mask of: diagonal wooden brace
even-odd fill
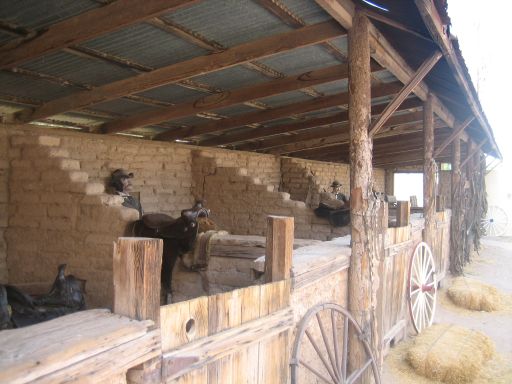
[[[475,118],[472,114],[462,123],[455,128],[454,129],[452,133],[434,152],[433,157],[437,158],[441,153],[455,138],[459,136],[462,132]]]
[[[412,91],[425,77],[440,59],[443,54],[439,51],[435,51],[433,55],[428,58],[418,69],[409,81],[388,105],[381,115],[379,117],[372,125],[369,131],[370,138],[379,132],[382,127],[393,113],[395,112],[400,105],[409,95]]]
[[[476,147],[470,152],[468,154],[465,160],[460,164],[460,168],[462,168],[475,154],[479,152],[482,147],[487,143],[489,139],[487,138],[486,138]]]

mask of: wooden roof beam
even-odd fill
[[[200,0],[118,0],[102,7],[94,9],[52,25],[46,30],[38,34],[38,36],[14,48],[4,51],[0,57],[0,69],[15,66],[26,61],[94,38],[119,29],[142,20],[197,3]]]
[[[348,123],[346,122],[331,126],[310,130],[306,132],[288,136],[282,136],[247,144],[237,147],[237,149],[244,150],[266,150],[274,148],[270,153],[277,154],[290,153],[289,148],[296,144],[312,140],[319,139],[324,141],[324,143],[331,142],[335,142],[341,140],[346,140],[348,136]],[[397,116],[389,119],[387,125],[392,126],[414,122],[422,120],[423,113],[420,111]]]
[[[348,112],[344,112],[344,120],[339,120],[338,124],[327,127],[322,127],[293,135],[280,136],[245,144],[237,147],[237,148],[245,151],[258,150],[263,150],[271,148],[294,143],[298,143],[304,140],[308,140],[322,138],[329,138],[345,132],[343,129],[348,123]],[[391,118],[389,122],[389,126],[407,123],[414,121],[420,121],[422,116],[421,112],[413,112]],[[372,111],[376,109],[375,113],[379,113],[379,108],[382,112],[382,106],[376,106]]]
[[[275,126],[259,127],[249,131],[238,133],[223,135],[202,141],[198,144],[208,146],[223,145],[252,140],[264,137],[277,135],[317,127],[348,121],[348,112],[344,111],[330,116],[314,119],[310,119],[300,122]],[[411,99],[403,103],[401,109],[407,109],[420,107],[421,103],[416,99]],[[372,113],[375,114],[381,113],[384,107],[380,105],[372,107]]]
[[[315,99],[283,106],[268,110],[261,111],[257,111],[223,120],[198,126],[185,128],[180,128],[170,131],[164,132],[154,137],[158,140],[169,140],[182,139],[209,133],[217,132],[256,123],[260,123],[294,115],[328,108],[348,104],[348,93],[340,93],[334,95],[326,96]],[[375,87],[373,91],[376,97],[390,95],[398,91],[399,87],[399,83],[389,83]]]
[[[330,82],[346,78],[348,75],[348,69],[347,65],[340,64],[340,65],[308,72],[295,76],[262,83],[255,85],[206,96],[192,102],[179,104],[167,107],[158,111],[150,111],[110,122],[103,125],[102,132],[110,134],[125,131],[135,127],[150,125],[164,121],[176,119],[201,112],[209,111],[242,103],[291,91],[299,90],[307,87]]]
[[[265,57],[298,48],[312,45],[346,34],[345,30],[335,23],[331,21],[305,27],[300,29],[242,44],[213,55],[200,56],[189,60],[164,67],[145,73],[98,87],[93,90],[79,92],[73,95],[48,102],[25,116],[21,121],[31,121],[51,116],[62,112],[84,108],[91,105],[121,97],[125,95],[139,92],[166,84],[178,82],[196,76],[220,70],[250,61],[258,58]]]

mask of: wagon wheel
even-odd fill
[[[502,236],[505,232],[508,222],[508,217],[505,211],[501,208],[497,206],[490,206],[487,211],[486,215],[484,219],[482,219],[482,225],[484,229],[487,236]]]
[[[314,306],[304,316],[298,326],[291,361],[291,384],[302,384],[313,380],[303,380],[305,375],[314,378],[314,382],[321,383],[349,384],[353,383],[371,366],[376,384],[381,384],[378,368],[370,348],[363,336],[361,329],[351,314],[337,304],[327,303]],[[348,373],[347,367],[349,326],[356,331],[358,338],[363,345],[366,352],[367,359],[363,366]]]
[[[435,265],[432,253],[429,247],[425,242],[421,242],[417,246],[411,259],[409,267],[408,292],[408,305],[414,328],[418,334],[425,328],[432,325],[435,312],[437,288]]]

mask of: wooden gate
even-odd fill
[[[160,319],[163,357],[162,362],[162,382],[177,384],[202,383],[214,384],[235,383],[284,383],[288,382],[290,339],[293,323],[293,313],[290,307],[290,288],[289,279],[278,282],[244,288],[211,296],[206,296],[187,301],[161,307]]]

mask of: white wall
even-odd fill
[[[508,236],[512,236],[512,177],[511,179],[512,171],[512,164],[504,162],[489,173],[486,177],[486,183],[488,203],[489,206],[497,206],[503,209],[508,217],[508,224],[505,235]]]

